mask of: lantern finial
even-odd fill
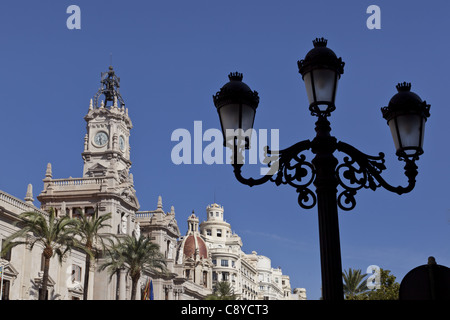
[[[400,92],[409,92],[411,89],[411,83],[404,82],[402,83],[398,83],[396,86],[396,87],[399,93]]]
[[[322,37],[323,38],[317,38],[314,40],[313,41],[314,48],[321,47],[326,47],[327,43],[327,39],[326,39]]]
[[[235,80],[242,81],[243,77],[243,74],[238,72],[231,72],[228,76],[229,80],[232,81],[230,80]]]

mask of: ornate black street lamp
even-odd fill
[[[299,71],[305,83],[311,114],[317,117],[315,138],[311,141],[305,140],[283,150],[275,151],[267,149],[269,173],[258,179],[244,178],[241,173],[243,163],[238,160],[238,152],[249,145],[240,143],[240,135],[232,132],[248,130],[252,128],[256,110],[259,102],[258,94],[242,82],[242,74],[234,73],[229,75],[230,82],[226,84],[212,97],[220,118],[225,144],[233,147],[234,155],[233,160],[234,174],[238,181],[250,187],[272,181],[277,185],[288,184],[297,189],[299,206],[308,209],[318,206],[319,228],[323,300],[343,300],[342,272],[338,218],[338,207],[346,211],[354,209],[356,203],[355,196],[358,190],[364,188],[376,190],[379,186],[398,194],[410,192],[414,188],[417,169],[415,162],[423,152],[423,141],[425,121],[430,115],[430,106],[412,91],[409,83],[397,84],[398,93],[393,96],[387,107],[382,108],[382,115],[387,121],[391,131],[399,160],[406,162],[404,168],[408,183],[407,187],[389,185],[380,174],[386,169],[384,155],[372,156],[363,153],[349,144],[339,141],[330,134],[331,128],[327,118],[335,108],[335,99],[338,81],[343,73],[344,63],[326,45],[328,41],[322,38],[313,41],[314,48],[308,52],[304,60],[298,61]],[[334,155],[335,150],[346,154],[341,165]],[[305,157],[302,153],[309,149],[315,156],[309,163]],[[315,194],[310,188],[312,183],[316,187]],[[343,190],[338,193],[339,185]]]
[[[248,130],[253,128],[254,119],[259,101],[258,93],[256,91],[252,91],[246,84],[242,82],[243,76],[241,73],[235,72],[228,76],[230,81],[221,88],[220,95],[214,96],[214,102],[217,108],[219,114],[224,140],[224,147],[228,142],[231,148],[234,142],[234,134],[237,130],[242,130],[244,134]],[[244,147],[249,148],[249,139],[248,138]],[[226,134],[229,129],[228,133],[232,132],[233,134]]]

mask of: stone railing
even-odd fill
[[[25,203],[24,201],[12,196],[5,192],[0,190],[0,206],[4,207],[6,209],[11,209],[10,211],[15,212],[13,213],[19,214],[23,212],[32,211],[40,212],[48,217],[48,213],[44,211],[37,208],[33,205]]]
[[[210,251],[214,254],[231,254],[238,255],[242,252],[240,251],[242,250],[234,248],[232,249],[227,247],[225,248],[212,247],[214,248],[209,248]]]
[[[136,212],[136,217],[137,219],[142,218],[140,219],[151,218],[154,214],[154,212],[150,211],[140,211]]]
[[[105,182],[105,178],[97,178],[93,177],[95,178],[78,178],[58,179],[52,179],[50,182],[51,185],[56,186],[68,186],[89,185],[100,185],[104,183]]]

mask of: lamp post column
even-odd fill
[[[324,300],[343,300],[343,293],[342,272],[340,244],[337,202],[337,190],[338,182],[335,171],[338,161],[333,154],[336,149],[337,142],[335,137],[330,136],[330,124],[325,116],[319,115],[319,119],[316,123],[316,136],[312,142],[312,152],[316,155],[312,162],[316,170],[316,177],[314,183],[316,187],[320,244],[321,267],[322,283],[322,294]]]

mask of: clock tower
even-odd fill
[[[119,92],[120,81],[111,66],[108,71],[101,74],[101,87],[90,102],[88,112],[84,118],[87,123],[82,156],[84,161],[82,178],[54,178],[50,162],[45,173],[44,188],[37,198],[41,203],[41,209],[46,210],[53,208],[58,217],[65,216],[76,217],[80,214],[101,216],[110,213],[111,217],[107,226],[102,231],[121,237],[140,234],[139,224],[136,220],[136,213],[140,207],[134,187],[133,175],[129,172],[131,166],[129,141],[132,124],[122,96]],[[82,272],[90,272],[91,279],[89,292],[89,299],[125,299],[127,282],[125,274],[115,275],[115,280],[110,280],[107,273],[92,268]]]
[[[114,175],[118,180],[122,181],[129,178],[129,170],[131,166],[129,138],[132,125],[128,112],[123,99],[119,92],[120,80],[116,75],[111,65],[108,71],[101,74],[101,86],[93,99],[91,99],[88,113],[84,118],[87,123],[87,132],[84,139],[84,150],[82,154],[84,162],[83,177],[99,177],[107,175]],[[104,100],[99,101],[100,95],[104,95]]]

